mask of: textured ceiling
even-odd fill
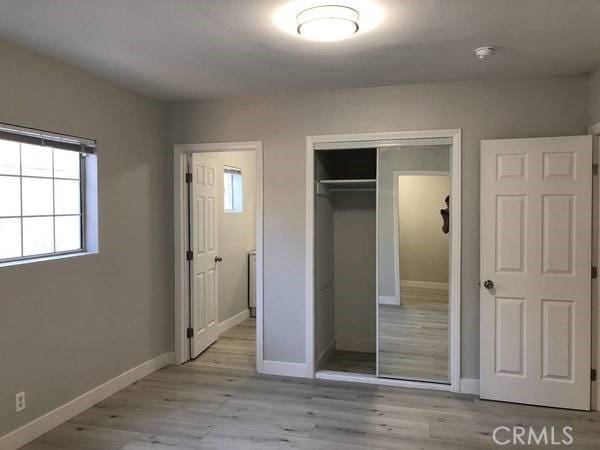
[[[600,0],[378,0],[386,15],[378,28],[347,41],[326,44],[305,41],[277,29],[270,18],[282,0],[0,0],[0,38],[23,45],[90,71],[153,97],[169,100],[277,93],[285,91],[359,87],[469,79],[508,78],[588,72],[600,64]],[[473,56],[473,48],[490,44],[500,49],[493,58],[481,62]]]

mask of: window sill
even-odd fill
[[[0,268],[16,266],[42,262],[58,260],[89,255],[94,255],[99,253],[96,251],[81,251],[79,252],[56,255],[37,257],[26,259],[11,261],[4,262],[0,263]]]

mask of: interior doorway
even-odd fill
[[[244,343],[239,353],[228,359],[243,360],[262,372],[262,241],[262,144],[258,142],[237,143],[176,145],[174,149],[175,157],[175,273],[176,277],[175,328],[175,363],[183,363],[200,356],[195,362],[211,360],[210,352],[219,352],[219,359],[229,351],[218,348],[235,341]]]

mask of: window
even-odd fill
[[[37,131],[0,125],[0,263],[50,256],[82,252],[86,250],[85,228],[85,200],[86,156],[92,148],[84,145],[74,138],[69,140],[65,136],[41,134]]]
[[[243,194],[243,190],[242,173],[240,169],[229,167],[224,167],[224,211],[232,213],[241,213],[243,210],[242,204]]]

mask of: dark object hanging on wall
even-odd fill
[[[444,234],[448,234],[450,230],[449,215],[450,201],[450,197],[448,194],[445,199],[446,207],[445,209],[441,209],[440,211],[443,221],[442,232],[443,230]]]

